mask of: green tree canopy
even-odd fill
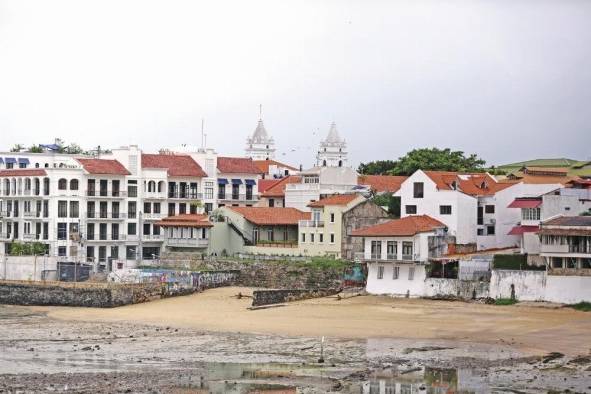
[[[461,151],[453,151],[448,148],[443,149],[435,148],[421,148],[410,151],[404,156],[395,161],[377,161],[359,165],[359,171],[364,174],[381,174],[386,173],[390,175],[410,175],[419,169],[424,170],[450,171],[467,172],[484,172],[486,161],[473,154],[467,156]],[[383,170],[388,167],[386,171]]]

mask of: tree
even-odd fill
[[[388,214],[395,218],[399,218],[401,213],[401,201],[400,197],[393,196],[393,193],[385,193],[383,194],[376,195],[372,198],[372,202],[373,202],[377,205],[388,208]]]
[[[64,148],[65,153],[72,154],[80,154],[84,152],[84,151],[78,144],[74,143],[70,143],[67,147]]]
[[[379,175],[386,174],[395,168],[397,162],[390,160],[380,160],[367,163],[361,163],[358,168],[358,173],[366,175]]]
[[[462,151],[452,151],[448,148],[443,149],[433,148],[422,148],[413,150],[397,160],[395,166],[390,172],[391,175],[404,175],[409,176],[419,169],[424,170],[448,171],[467,172],[485,172],[484,166],[486,162],[474,154],[466,157]]]
[[[38,145],[32,145],[28,150],[29,153],[42,153],[43,151],[43,149]]]
[[[10,152],[19,152],[26,148],[21,144],[15,144],[10,150]]]

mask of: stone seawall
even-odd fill
[[[306,299],[324,297],[336,294],[341,290],[338,289],[277,289],[273,290],[257,290],[253,292],[253,300],[252,307],[275,304]]]
[[[111,284],[87,283],[35,282],[0,281],[0,304],[28,305],[74,306],[108,308],[144,302],[161,297],[162,289],[160,284],[149,283],[143,284]]]

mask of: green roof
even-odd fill
[[[545,167],[570,167],[578,163],[581,163],[581,161],[572,159],[564,158],[556,158],[552,159],[537,159],[519,162],[501,165],[496,168],[508,170],[515,168],[520,168],[524,166]]]

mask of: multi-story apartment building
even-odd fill
[[[591,275],[591,216],[559,216],[541,223],[539,234],[541,241],[541,255],[545,260],[550,275],[564,275],[587,276]]]
[[[229,206],[243,206],[250,207],[256,205],[259,199],[257,184],[262,174],[251,158],[225,157],[217,157],[217,187],[218,192],[217,197],[218,203],[218,207]]]
[[[518,237],[508,233],[520,220],[519,213],[507,206],[518,196],[535,196],[558,188],[561,184],[529,184],[517,180],[500,182],[488,174],[478,173],[473,174],[465,173],[418,170],[402,183],[399,193],[401,197],[401,216],[418,215],[428,215],[448,226],[448,233],[456,238],[456,243],[462,245],[471,245],[479,250],[516,246],[519,242]]]
[[[166,217],[202,214],[205,201],[215,193],[208,186],[207,175],[191,156],[167,153],[146,155],[136,145],[116,150],[100,159],[52,153],[34,154],[29,153],[1,154],[0,168],[0,253],[7,254],[13,241],[38,241],[45,245],[48,254],[64,260],[91,262],[99,271],[133,265],[142,260],[156,259],[169,244],[165,242],[167,238],[161,231],[159,221]],[[179,242],[179,247],[193,248],[195,242]],[[175,231],[170,233],[174,239],[179,234]],[[195,222],[184,227],[195,228]],[[186,233],[181,229],[180,238]],[[200,247],[204,243],[201,236]],[[198,222],[199,227],[207,228]]]

